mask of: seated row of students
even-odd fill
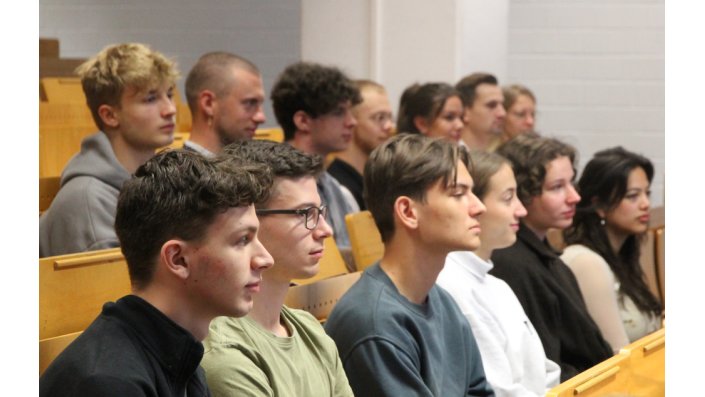
[[[479,245],[468,241],[469,246],[464,247],[465,250],[476,250],[476,258],[470,252],[452,255],[447,258],[449,270],[463,271],[458,266],[467,265],[472,272],[482,280],[487,280],[486,291],[484,284],[478,284],[477,293],[473,296],[477,301],[462,302],[462,298],[467,296],[457,292],[453,295],[459,300],[458,305],[465,309],[465,314],[477,335],[480,335],[480,350],[483,352],[482,358],[488,369],[488,380],[500,395],[505,390],[526,390],[539,394],[555,383],[558,372],[555,363],[561,366],[562,381],[608,357],[625,343],[609,338],[611,346],[605,342],[600,331],[608,336],[603,320],[599,321],[599,330],[589,315],[597,315],[592,308],[600,305],[588,299],[588,308],[586,309],[583,297],[573,274],[549,248],[545,241],[547,228],[565,228],[571,224],[576,204],[581,199],[571,185],[576,173],[574,172],[575,150],[553,139],[543,138],[528,134],[514,139],[500,148],[500,151],[513,166],[518,183],[513,193],[511,186],[508,188],[511,193],[507,202],[507,191],[502,191],[506,203],[512,202],[511,198],[515,193],[529,212],[521,222],[524,211],[517,206],[514,198],[514,212],[512,222],[493,226],[495,217],[509,216],[507,212],[502,213],[497,207],[491,207],[486,211],[480,202],[478,206],[469,205],[473,209],[469,216],[476,224],[478,219],[486,224],[481,228],[487,234],[479,239],[470,239],[484,242]],[[383,136],[388,134],[392,117],[383,89],[377,85],[367,84],[367,87],[360,90],[337,69],[300,62],[289,67],[282,73],[272,93],[277,119],[283,127],[288,141],[291,145],[283,145],[289,149],[280,149],[282,145],[273,145],[267,148],[254,143],[250,146],[244,143],[234,145],[236,150],[227,152],[231,161],[239,156],[244,160],[258,160],[274,168],[275,180],[278,178],[274,157],[279,156],[286,159],[287,153],[297,148],[310,154],[326,155],[332,151],[340,150],[354,136],[349,133],[358,124],[358,120],[370,122],[383,132],[373,137],[365,152],[359,152],[351,157],[359,168],[363,154],[373,152],[371,147],[386,139]],[[146,87],[160,86],[167,89],[141,89],[134,82],[113,91],[115,97],[97,97],[90,103],[97,104],[97,124],[103,122],[105,126],[113,125],[111,133],[106,133],[109,145],[112,145],[114,153],[106,146],[101,158],[113,159],[122,164],[122,158],[134,159],[130,155],[136,152],[135,147],[143,147],[136,144],[150,141],[136,133],[143,127],[147,131],[159,130],[161,138],[169,136],[174,128],[167,122],[174,119],[168,84],[163,82],[173,78],[173,71],[166,74],[172,77],[161,77],[165,69],[170,70],[159,54],[147,50],[145,54],[143,46],[111,46],[85,66],[84,87],[91,86],[91,80],[115,84],[115,81],[123,82],[116,76],[106,76],[100,74],[116,70],[125,73],[125,70],[136,65],[147,65],[144,75],[150,77],[136,80],[138,83],[152,79],[158,83],[146,83]],[[221,151],[226,144],[250,137],[256,126],[263,120],[261,91],[254,89],[250,95],[232,88],[223,90],[204,88],[197,83],[207,80],[199,76],[199,70],[210,70],[215,67],[207,64],[216,60],[261,80],[252,64],[226,53],[206,54],[195,67],[187,80],[187,96],[197,106],[194,113],[194,134],[192,134],[192,142],[186,144],[186,150],[197,151],[210,157]],[[613,200],[589,199],[583,211],[587,213],[596,212],[594,203],[604,203],[596,209],[604,213],[598,216],[605,218],[610,226],[606,228],[612,250],[618,251],[621,243],[630,249],[620,261],[610,260],[610,251],[600,251],[600,245],[595,250],[604,256],[620,282],[624,277],[640,277],[638,281],[622,281],[623,291],[621,295],[631,298],[639,310],[634,310],[633,305],[627,308],[633,315],[641,310],[654,315],[646,317],[650,322],[640,331],[645,332],[654,328],[658,314],[655,298],[644,295],[643,276],[635,267],[633,241],[624,236],[631,224],[619,221],[623,218],[618,211],[616,216],[614,214],[620,208],[629,206],[616,206],[619,200],[628,200],[627,193],[637,189],[640,197],[643,197],[654,172],[646,164],[636,168],[643,170],[648,184],[637,171],[636,188],[624,187],[624,195],[620,198],[620,189],[609,197]],[[297,216],[295,218],[304,221],[304,229],[313,231],[304,239],[311,244],[305,257],[311,260],[319,258],[323,251],[318,251],[318,246],[322,247],[322,238],[332,233],[328,230],[328,223],[332,223],[333,231],[338,241],[338,232],[334,225],[342,225],[341,218],[349,209],[339,212],[337,216],[326,218],[327,222],[317,223],[312,227],[308,219],[317,219],[321,213],[324,217],[332,212],[321,207],[321,203],[334,207],[333,202],[350,202],[350,198],[344,198],[345,190],[327,174],[312,169],[308,171],[310,178],[286,173],[285,178],[303,183],[304,180],[317,184],[318,201],[310,201],[305,213],[304,208],[259,208],[258,215],[262,218],[263,225],[268,224],[269,219],[292,215],[292,210]],[[400,189],[400,192],[389,193],[396,200],[396,193],[423,201],[427,199],[425,190],[411,190],[411,180],[422,188],[427,178],[440,175],[431,173],[430,176],[421,172],[429,161],[416,151],[419,145],[434,146],[417,136],[397,143],[397,138],[379,148],[380,153],[389,152],[387,157],[379,153],[378,161],[385,161],[386,167],[377,167],[381,173],[372,179],[390,186],[384,186],[384,189]],[[448,330],[439,329],[424,323],[414,325],[434,336],[424,342],[414,339],[417,336],[406,337],[402,336],[397,341],[386,338],[382,332],[397,325],[391,323],[381,323],[374,329],[360,330],[361,334],[352,335],[346,332],[343,332],[346,338],[370,337],[370,342],[359,346],[355,342],[344,341],[338,343],[353,343],[356,347],[344,350],[342,364],[360,367],[354,363],[362,358],[373,361],[393,361],[393,357],[406,360],[411,359],[414,364],[420,359],[406,356],[410,353],[393,350],[388,344],[396,348],[405,343],[416,346],[427,355],[424,349],[437,349],[440,346],[458,342],[457,338],[441,341],[434,339]],[[431,288],[436,279],[435,271],[427,271],[427,269],[418,274],[408,275],[398,267],[401,264],[383,259],[378,268],[381,270],[369,270],[375,281],[363,277],[364,283],[350,292],[364,295],[367,289],[387,290],[382,285],[392,286],[401,298],[395,300],[418,303],[404,308],[409,309],[429,310],[423,300],[437,293]],[[263,291],[276,291],[273,295],[262,294],[262,309],[253,311],[249,325],[273,331],[281,336],[282,332],[293,332],[295,316],[292,314],[288,321],[272,322],[281,307],[283,317],[286,310],[281,304],[290,278],[302,278],[286,272],[286,264],[296,258],[287,258],[286,255],[291,256],[290,245],[277,255],[275,242],[287,240],[282,238],[271,238],[276,263],[283,262],[279,271],[272,271],[272,278],[282,282],[267,283],[267,276],[260,286],[256,282],[247,286],[251,293],[262,287]],[[428,237],[425,233],[440,233],[426,224],[424,235],[417,235],[422,229],[417,230],[418,220],[404,218],[410,214],[399,213],[395,206],[389,207],[389,203],[377,203],[377,209],[372,204],[370,209],[383,234],[391,232],[388,230],[391,225],[392,235],[397,235],[396,215],[414,224],[408,236],[389,247],[389,241],[384,240],[387,250],[404,251],[405,255],[414,251],[412,249],[400,249],[412,244],[409,241],[423,248]],[[380,386],[369,379],[356,373],[351,381],[354,392],[358,387],[383,392],[387,386],[394,390],[413,381],[419,388],[422,383],[433,391],[447,386],[439,386],[437,374],[422,374],[420,379],[412,374],[403,374],[397,367],[386,369],[401,377],[397,381],[389,380]],[[486,203],[493,203],[494,198],[488,189],[490,178],[497,173],[504,177],[503,182],[510,183],[505,166],[504,173],[487,171],[489,174],[482,174],[483,163],[492,163],[492,159],[476,153],[478,165],[469,169],[473,175],[470,179],[475,181],[479,190],[475,191]],[[409,125],[419,129],[413,132],[427,133],[445,122],[456,128],[461,125],[471,124],[460,122],[460,112],[457,109],[451,111],[450,116],[428,123],[422,119],[412,118]],[[249,123],[237,123],[245,135],[226,135],[223,131],[231,116],[238,115]],[[82,191],[79,197],[89,197],[96,188],[104,190],[100,180],[92,180],[90,176],[83,181],[85,186],[73,190]],[[631,217],[640,219],[641,226],[631,229],[633,235],[645,227],[643,220],[644,206],[648,210],[648,200],[638,199],[638,213]],[[249,112],[238,113],[222,112],[223,107],[215,102],[238,102],[243,109],[248,108]],[[377,200],[390,200],[385,194],[373,194],[368,191],[372,188],[365,170],[365,184],[368,204]],[[493,340],[486,327],[505,330],[512,341]],[[240,345],[237,352],[224,349],[224,356],[252,355],[252,346]],[[410,94],[418,88],[440,88],[441,91],[452,94],[453,89],[442,85],[427,85],[415,88],[403,96],[402,103],[407,103]],[[103,213],[109,213],[110,203],[103,199],[87,206],[91,211],[100,208]],[[499,300],[506,303],[502,305],[482,306],[486,303],[488,294],[502,294]],[[509,230],[519,225],[519,240],[508,248],[503,248],[511,243]],[[352,105],[357,104],[361,99],[373,99],[368,104],[373,106],[361,107],[358,114],[353,114]],[[200,139],[208,133],[220,136],[217,147],[208,144],[209,141]],[[468,369],[467,378],[478,379],[477,366],[464,367]],[[275,387],[268,377],[268,387],[259,381],[243,388]],[[496,100],[480,101],[486,109],[497,109]],[[486,275],[492,267],[491,273],[505,280],[512,289],[510,290],[499,281]],[[434,255],[415,253],[414,256],[434,263]],[[395,167],[406,161],[404,175],[397,175]],[[77,159],[96,151],[88,144]],[[95,225],[90,224],[83,228],[90,231],[84,233],[92,239]],[[437,103],[427,104],[438,114],[444,114],[444,108],[439,109]],[[167,121],[164,125],[159,124],[157,129],[146,129],[156,120]],[[287,165],[283,158],[279,164],[290,172],[298,166]],[[225,322],[221,329],[214,326],[222,332],[214,332],[215,336],[231,330]],[[401,106],[400,119],[414,106]],[[379,307],[382,312],[394,308],[386,301]],[[445,95],[443,108],[453,101],[453,95]],[[485,81],[479,78],[465,79],[465,87],[474,81]],[[406,256],[392,257],[405,262],[414,262]],[[119,187],[113,187],[109,195],[114,195],[116,201]],[[627,166],[624,172],[630,177],[635,168]],[[70,204],[76,198],[69,195],[63,201]],[[276,234],[276,227],[263,234],[271,236]],[[207,133],[196,127],[205,125],[211,129]],[[274,196],[282,192],[275,181]],[[329,331],[335,335],[335,321],[331,323]],[[434,242],[442,245],[431,251],[437,251],[448,242]],[[496,319],[485,318],[480,313],[496,316]],[[218,343],[230,343],[229,336],[226,341],[214,341],[216,347]],[[507,346],[504,352],[496,348],[498,342],[500,346]],[[588,247],[594,247],[583,240],[576,240]],[[301,157],[300,161],[311,162],[310,157]],[[434,357],[426,363],[429,367],[438,357]],[[324,182],[327,175],[330,184],[322,184],[321,174]],[[478,361],[471,348],[470,358]],[[54,211],[54,217],[60,218],[60,211]],[[107,223],[108,216],[101,220],[104,227]],[[446,285],[453,292],[453,281]],[[475,84],[476,87],[488,86],[488,83]],[[623,263],[632,267],[622,271]],[[425,280],[419,283],[417,277],[423,275]],[[409,184],[394,185],[390,181]],[[413,205],[405,207],[409,211],[415,208]],[[121,67],[105,68],[106,64]],[[283,367],[268,373],[281,372]],[[306,330],[299,330],[296,334],[303,334]],[[260,374],[260,381],[268,376]],[[411,158],[403,159],[404,152]],[[113,106],[111,103],[119,102],[120,106]],[[369,306],[362,315],[368,315]],[[518,323],[525,325],[516,330]],[[610,318],[614,327],[614,314]],[[414,381],[404,378],[411,375]],[[397,148],[402,148],[401,153],[396,153]],[[517,297],[522,307],[516,305]],[[522,346],[522,349],[512,348],[512,346]],[[268,361],[260,358],[260,364]],[[270,353],[275,354],[277,349],[272,349]],[[133,60],[133,65],[124,60]],[[595,296],[582,291],[586,296]],[[535,366],[540,360],[544,364]],[[141,119],[136,116],[150,116]],[[416,171],[409,174],[409,168]],[[425,309],[419,309],[419,302]],[[534,329],[541,343],[533,333]],[[580,281],[581,288],[586,282]],[[90,90],[85,90],[88,98]],[[111,120],[119,120],[111,125]],[[436,150],[449,150],[436,147]],[[143,122],[136,125],[135,120]],[[509,293],[517,295],[514,299]],[[368,163],[367,167],[376,168]],[[460,103],[460,97],[454,99]],[[458,147],[453,143],[449,147]],[[341,320],[347,318],[341,314]],[[194,92],[203,94],[193,95]],[[52,236],[57,232],[49,233]]]

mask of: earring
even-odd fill
[[[604,218],[601,218],[600,220],[600,224],[601,226],[605,226],[606,223]]]

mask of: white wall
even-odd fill
[[[262,69],[267,96],[278,73],[289,63],[303,59],[339,66],[354,78],[372,78],[387,86],[394,108],[403,89],[413,82],[442,81],[453,83],[468,73],[483,70],[496,74],[502,84],[522,82],[534,90],[539,100],[538,128],[548,135],[554,135],[576,145],[581,155],[581,167],[597,150],[618,144],[652,158],[658,171],[653,185],[653,203],[662,205],[664,193],[664,0],[371,0],[278,0],[258,1],[236,0],[162,0],[117,2],[105,0],[39,0],[39,37],[59,37],[63,57],[88,57],[109,43],[140,40],[177,59],[184,76],[203,52],[224,49],[250,58]],[[267,127],[275,124],[270,102],[266,101]]]
[[[183,80],[200,55],[209,51],[220,50],[230,51],[248,58],[258,66],[262,72],[267,98],[277,75],[287,64],[300,60],[301,46],[301,1],[281,0],[253,1],[239,0],[124,0],[119,2],[106,0],[39,0],[39,37],[51,37],[60,39],[61,57],[90,57],[108,44],[131,41],[142,42],[176,60],[183,77],[178,84],[183,96]],[[266,126],[276,126],[276,121],[268,99],[265,104]]]
[[[664,165],[665,147],[664,79],[665,63],[664,0],[510,0],[508,78],[503,83],[520,82],[530,87],[538,97],[538,117],[537,126],[543,133],[561,138],[575,145],[580,152],[581,167],[600,149],[620,145],[649,157],[654,163],[657,172],[652,188],[652,204],[657,205],[664,203]]]

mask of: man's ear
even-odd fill
[[[188,243],[181,240],[169,240],[163,244],[160,253],[161,262],[169,273],[174,275],[182,280],[186,280],[189,276],[192,269],[189,266],[187,259]]]
[[[106,104],[101,104],[98,109],[98,114],[104,125],[113,129],[118,128],[120,124],[118,114],[117,108],[113,106]]]
[[[210,90],[204,90],[198,93],[198,100],[200,107],[206,115],[206,116],[213,117],[215,104],[216,106],[217,99],[216,95]]]
[[[427,120],[422,116],[415,116],[413,120],[415,126],[421,133],[425,135],[428,132],[429,128]]]
[[[298,110],[293,116],[293,121],[297,130],[297,131],[308,132],[310,131],[310,126],[312,118],[303,110]]]
[[[418,212],[417,203],[412,199],[407,196],[400,196],[394,201],[393,211],[395,217],[400,224],[409,229],[416,229],[418,226]]]

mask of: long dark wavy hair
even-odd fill
[[[611,246],[605,229],[596,210],[600,209],[608,211],[618,206],[626,194],[629,174],[636,168],[644,169],[650,184],[653,178],[654,168],[649,159],[620,147],[614,147],[596,153],[585,167],[578,183],[578,190],[581,196],[572,225],[564,231],[564,237],[567,244],[581,244],[593,250],[604,258],[620,283],[620,292],[631,298],[640,310],[660,315],[662,311],[661,302],[649,291],[639,260],[642,235],[629,235],[617,253]]]

